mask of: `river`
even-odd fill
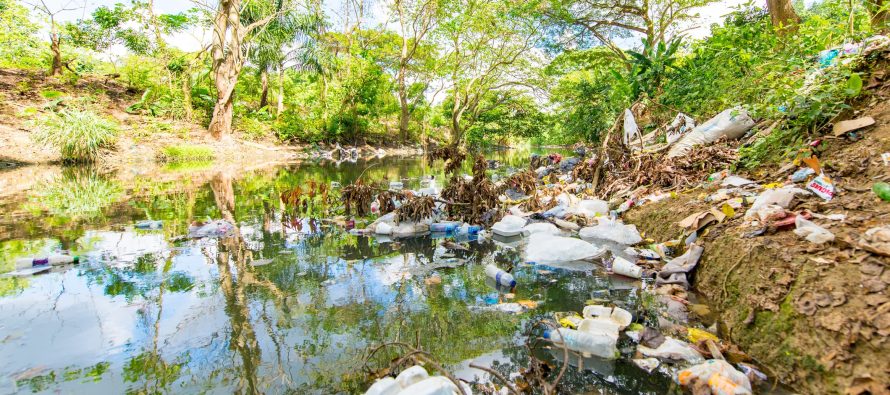
[[[368,384],[364,360],[369,348],[395,339],[419,346],[460,378],[488,377],[484,371],[469,368],[470,361],[489,366],[507,376],[529,366],[530,355],[524,335],[535,322],[556,312],[579,311],[590,300],[607,300],[630,308],[640,302],[636,285],[605,273],[592,263],[553,267],[525,264],[521,245],[487,240],[462,240],[470,249],[443,255],[440,237],[427,236],[396,240],[352,235],[337,225],[296,214],[278,198],[284,192],[337,182],[345,185],[359,177],[375,183],[401,179],[407,188],[418,188],[421,176],[436,175],[443,181],[442,164],[431,165],[421,158],[384,158],[353,163],[309,162],[241,174],[214,174],[206,167],[170,169],[187,175],[168,179],[151,175],[121,178],[87,169],[65,169],[22,194],[0,199],[0,272],[11,271],[16,257],[45,255],[60,248],[82,257],[80,264],[56,267],[49,273],[26,278],[0,278],[0,393],[362,393]],[[568,368],[560,389],[570,393],[663,393],[675,390],[667,373],[649,374],[626,361],[586,360],[582,369]],[[238,223],[235,238],[185,238],[191,222],[227,217]],[[511,295],[488,284],[482,269],[486,263],[513,268],[518,285]],[[492,173],[507,173],[511,167],[524,167],[529,151],[491,154],[503,164]],[[517,315],[497,310],[498,303],[521,301],[538,306]],[[162,230],[138,230],[133,224],[144,219],[164,220]],[[531,353],[558,367],[558,359],[537,348]],[[445,260],[462,263],[453,268],[432,268]],[[373,370],[386,365],[374,358],[368,364]],[[188,176],[192,171],[211,176]]]

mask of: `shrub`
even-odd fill
[[[189,162],[210,161],[215,158],[215,154],[212,148],[204,146],[190,145],[175,145],[165,147],[159,155],[159,160],[163,162],[173,163],[184,162]]]
[[[114,122],[106,119],[88,110],[67,109],[42,116],[37,122],[37,129],[33,137],[38,143],[51,145],[60,149],[63,162],[93,162],[98,158],[99,150],[112,144],[116,137],[120,127]]]

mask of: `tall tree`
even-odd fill
[[[528,71],[541,65],[532,58],[532,50],[538,43],[540,27],[534,19],[526,17],[524,3],[516,0],[451,0],[444,3],[443,15],[437,30],[441,46],[448,49],[440,61],[446,78],[450,79],[450,120],[453,144],[460,144],[465,130],[475,122],[478,115],[483,109],[480,105],[484,96],[495,91],[523,86],[531,87]],[[496,101],[490,105],[503,104]]]
[[[61,43],[62,39],[61,32],[57,18],[60,13],[76,10],[84,7],[84,4],[75,0],[69,0],[65,2],[58,8],[51,8],[45,0],[40,0],[37,2],[24,2],[31,6],[37,11],[45,15],[48,19],[50,27],[50,49],[52,54],[51,73],[53,76],[61,74],[63,65],[61,50]]]
[[[773,26],[777,29],[780,34],[787,32],[796,30],[796,26],[800,22],[800,18],[795,11],[790,0],[767,0],[767,7]]]
[[[394,0],[392,6],[398,19],[401,42],[401,46],[399,54],[396,79],[400,110],[399,121],[399,128],[400,136],[403,141],[409,141],[409,123],[411,115],[411,108],[409,104],[409,94],[407,80],[410,65],[415,57],[421,44],[437,23],[436,13],[439,5],[437,0]]]
[[[627,56],[615,42],[615,38],[624,38],[641,34],[652,46],[656,46],[688,27],[683,25],[697,18],[696,9],[717,0],[539,0],[542,4],[542,15],[551,27],[550,35],[560,44],[566,44],[586,46],[604,45],[622,59],[627,60]]]
[[[234,90],[250,50],[250,42],[255,37],[258,30],[266,28],[271,22],[283,14],[292,11],[296,5],[290,0],[263,0],[242,2],[242,0],[219,0],[215,7],[210,9],[213,15],[213,28],[211,48],[211,66],[217,97],[208,127],[209,133],[215,138],[220,139],[223,135],[231,132],[234,113]]]

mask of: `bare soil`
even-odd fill
[[[787,230],[750,238],[751,227],[742,227],[743,213],[709,228],[701,238],[705,250],[696,272],[694,286],[720,314],[721,337],[737,344],[767,370],[771,377],[791,386],[801,393],[890,394],[890,299],[888,295],[890,257],[866,251],[859,239],[869,228],[890,225],[890,203],[879,200],[871,190],[874,181],[890,179],[890,168],[880,158],[881,153],[890,151],[890,89],[882,83],[842,119],[872,116],[877,124],[864,130],[861,139],[855,142],[845,138],[824,137],[818,157],[838,189],[837,196],[828,203],[815,196],[805,197],[794,203],[794,210],[806,209],[819,214],[846,214],[845,221],[813,220],[835,234],[836,241],[817,246]],[[703,202],[701,196],[712,188],[682,192],[678,198],[642,206],[626,213],[625,220],[636,225],[648,237],[661,241],[675,238],[683,232],[676,223],[690,214],[708,209],[711,205]],[[786,180],[789,174],[761,174],[746,175],[762,184]]]

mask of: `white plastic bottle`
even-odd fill
[[[24,269],[47,265],[61,265],[71,263],[79,263],[79,257],[77,256],[59,254],[55,254],[47,257],[36,257],[20,258],[16,259],[16,269]]]
[[[548,339],[557,344],[564,343],[568,349],[584,354],[588,354],[608,359],[615,359],[617,352],[616,343],[616,339],[606,335],[600,335],[588,333],[566,328],[560,328],[556,330],[549,330],[544,332],[544,338]]]
[[[485,267],[485,274],[489,277],[495,280],[496,283],[500,285],[507,286],[511,288],[515,287],[516,283],[512,275],[491,264],[490,264]]]

